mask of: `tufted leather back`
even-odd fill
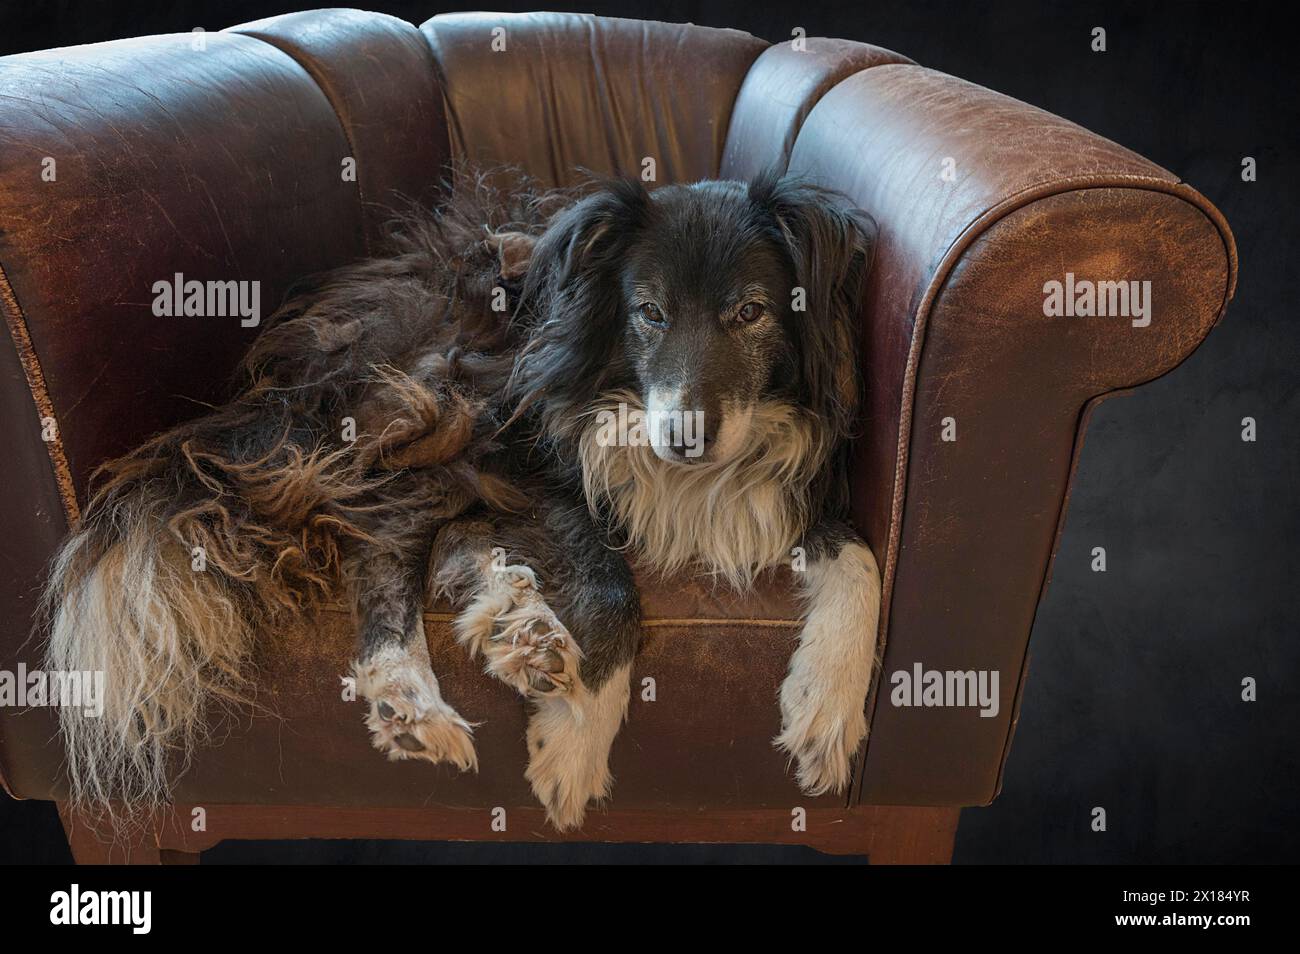
[[[224,396],[228,375],[259,329],[232,317],[159,317],[153,309],[155,283],[173,279],[258,282],[261,315],[273,310],[295,280],[364,255],[384,213],[365,204],[366,192],[399,185],[415,193],[438,166],[438,148],[417,135],[383,153],[408,163],[383,168],[373,145],[337,117],[336,105],[293,56],[251,35],[221,33],[156,37],[10,57],[0,72],[0,239],[0,258],[11,294],[6,314],[12,331],[26,339],[29,377],[38,365],[67,466],[64,491],[82,497],[93,467]],[[427,58],[409,77],[431,111],[438,106]],[[343,176],[343,161],[358,152],[352,139],[362,139],[357,182]],[[410,168],[411,154],[426,159],[424,168]],[[415,132],[434,126],[427,112]]]
[[[579,15],[541,13],[517,14],[477,13],[438,15],[421,26],[432,50],[447,101],[447,123],[453,157],[471,162],[515,165],[549,185],[569,186],[580,180],[579,166],[601,175],[641,175],[646,158],[656,164],[650,186],[716,177],[722,156],[732,107],[749,67],[768,44],[740,31]]]

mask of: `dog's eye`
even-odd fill
[[[749,323],[755,321],[763,315],[764,311],[763,305],[757,302],[749,302],[742,306],[737,313],[737,317],[743,322]]]
[[[659,307],[652,303],[644,303],[639,307],[638,312],[641,317],[649,323],[656,325],[666,325],[666,320],[662,312]]]

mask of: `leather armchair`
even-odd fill
[[[872,727],[847,795],[806,798],[770,743],[778,728],[777,690],[799,626],[788,580],[776,574],[743,598],[684,581],[643,580],[647,639],[635,673],[631,715],[613,750],[614,798],[573,839],[793,842],[885,860],[943,860],[950,852],[958,809],[994,799],[1015,724],[1034,612],[1047,583],[1089,414],[1096,402],[1164,374],[1185,359],[1223,314],[1237,274],[1234,241],[1218,210],[1173,174],[1065,120],[870,45],[826,38],[774,45],[739,31],[563,14],[448,14],[417,27],[381,14],[326,9],[272,18],[210,34],[159,36],[0,58],[0,304],[14,346],[0,348],[0,465],[7,494],[0,512],[0,670],[41,666],[32,613],[47,561],[78,510],[94,467],[222,397],[232,366],[257,332],[233,319],[154,316],[150,288],[158,279],[257,280],[268,312],[296,279],[376,252],[396,197],[432,200],[448,162],[513,163],[547,183],[572,184],[588,171],[640,175],[652,159],[656,184],[712,177],[743,178],[774,162],[844,191],[881,224],[866,310],[868,410],[856,456],[856,521],[882,564],[884,667],[868,704]],[[481,675],[453,643],[446,607],[432,606],[425,624],[444,693],[478,728],[478,775],[413,762],[388,763],[370,748],[360,706],[339,690],[354,643],[348,616],[338,611],[266,640],[259,655],[259,711],[233,713],[176,784],[176,805],[127,842],[96,838],[96,820],[63,812],[78,860],[176,860],[225,838],[362,837],[499,840],[551,839],[524,781],[524,704],[507,688]],[[51,710],[0,706],[0,777],[13,797],[61,800],[66,793]],[[966,707],[904,707],[891,703],[891,673],[923,669],[998,672],[997,715]],[[1044,284],[1077,280],[1149,282],[1150,319],[1045,316]]]

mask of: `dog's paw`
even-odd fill
[[[547,820],[559,832],[582,827],[588,803],[606,798],[613,783],[608,766],[609,748],[589,736],[569,708],[554,700],[547,700],[530,721],[527,732],[527,743],[530,759],[525,775],[535,796],[546,810]]]
[[[582,654],[576,642],[541,596],[535,576],[528,567],[512,565],[491,571],[486,584],[457,621],[458,638],[475,655],[481,652],[486,659],[485,671],[511,686],[526,697],[568,693],[580,684],[578,673]]]
[[[627,713],[630,689],[630,667],[624,667],[614,673],[594,692],[580,682],[569,695],[540,697],[536,702],[527,730],[527,746],[530,758],[525,775],[535,796],[545,808],[549,823],[560,832],[582,827],[589,804],[607,799],[614,781],[609,769],[610,749]]]
[[[487,659],[486,670],[526,696],[571,692],[577,684],[581,656],[575,641],[548,606],[538,595],[499,617],[497,629],[481,648]]]
[[[441,698],[435,674],[413,657],[401,652],[382,652],[366,661],[353,663],[358,692],[371,702],[365,722],[371,732],[373,746],[393,760],[421,759],[436,763],[447,762],[464,771],[477,770],[477,758],[472,737],[472,726]]]
[[[444,702],[433,708],[421,708],[400,697],[374,699],[365,723],[371,731],[373,745],[391,760],[422,759],[436,763],[447,762],[464,771],[477,770],[477,758],[472,738],[472,726]]]
[[[796,779],[802,791],[811,796],[843,791],[850,781],[852,760],[867,731],[864,693],[843,684],[831,674],[820,673],[796,652],[788,675],[781,687],[782,732],[772,741],[775,746],[789,755],[796,766]]]

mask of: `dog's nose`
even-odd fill
[[[709,450],[716,438],[717,432],[716,416],[700,411],[684,410],[672,415],[663,427],[663,438],[674,459],[686,463],[698,462],[707,458]]]
[[[707,395],[702,396],[692,389],[651,387],[647,396],[646,403],[648,422],[656,456],[666,460],[681,463],[695,463],[711,458],[710,451],[715,447],[722,416]]]
[[[674,460],[684,463],[692,463],[702,460],[707,452],[707,446],[701,441],[690,446],[675,444],[669,446],[669,450]]]

